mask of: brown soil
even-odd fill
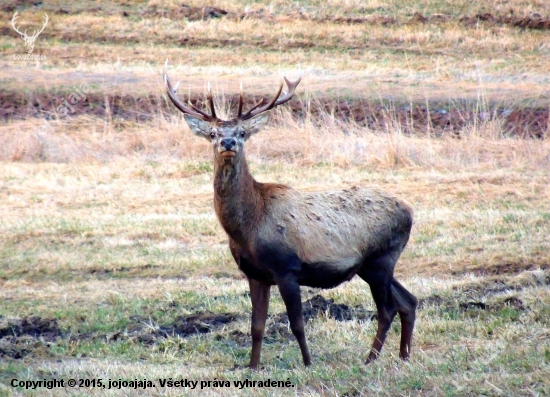
[[[55,319],[41,318],[37,316],[29,316],[21,319],[2,321],[0,318],[0,357],[16,359],[21,359],[29,355],[50,355],[49,350],[50,342],[54,342],[63,336],[64,332],[60,329]]]
[[[54,341],[63,336],[63,332],[59,327],[56,319],[41,318],[37,316],[31,316],[16,320],[9,320],[4,323],[0,322],[0,339],[9,336],[19,337],[22,336],[29,336],[35,338],[39,338],[45,341],[50,342]]]
[[[22,359],[30,355],[33,356],[50,356],[51,354],[49,350],[50,343],[46,343],[40,340],[27,336],[16,337],[14,336],[8,336],[0,339],[0,359],[4,359],[8,358],[15,359]]]
[[[177,318],[174,323],[167,326],[160,327],[159,334],[165,337],[172,336],[178,336],[185,337],[197,334],[209,333],[237,320],[240,316],[228,313],[221,314],[205,313],[198,313],[187,316],[182,316]]]
[[[430,104],[401,104],[397,103],[383,104],[365,99],[356,98],[341,100],[322,96],[310,104],[308,109],[299,99],[290,100],[289,105],[294,118],[301,119],[308,113],[318,122],[333,121],[354,122],[375,131],[386,131],[398,125],[404,133],[428,133],[436,135],[447,134],[458,136],[464,128],[487,121],[497,120],[502,123],[501,129],[504,135],[537,138],[545,138],[548,134],[549,108],[507,108],[497,107],[480,112],[466,103],[449,107],[437,101]],[[129,95],[114,95],[107,97],[101,94],[87,94],[87,99],[72,106],[67,117],[73,117],[83,115],[110,118],[116,123],[117,119],[143,122],[157,117],[160,111],[167,116],[178,114],[171,104],[165,98],[151,94],[147,96],[137,97]],[[56,107],[61,106],[61,97],[49,92],[27,94],[15,92],[1,92],[0,97],[0,119],[7,121],[14,119],[43,118],[56,118]],[[190,104],[200,107],[206,104],[203,97],[196,96],[190,98]],[[245,110],[256,103],[249,98],[245,103]],[[228,98],[233,104],[237,104],[238,98],[234,96]]]
[[[324,316],[339,321],[349,321],[353,319],[362,320],[371,320],[375,318],[375,312],[365,309],[360,305],[350,307],[350,306],[343,304],[335,304],[333,299],[328,299],[328,300],[320,295],[317,295],[303,303],[303,314],[305,322],[320,316]],[[276,316],[277,319],[286,318],[286,313],[284,313]]]
[[[205,334],[220,330],[227,325],[242,318],[241,316],[229,313],[217,314],[209,312],[198,312],[190,315],[177,317],[173,323],[158,327],[153,329],[145,324],[151,323],[150,318],[146,318],[139,316],[131,316],[132,323],[123,330],[108,334],[102,334],[92,333],[76,335],[72,335],[71,339],[77,340],[88,339],[105,339],[109,341],[113,341],[129,339],[149,345],[155,344],[159,340],[169,337],[178,336],[183,338],[198,334]]]

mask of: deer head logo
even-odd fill
[[[27,30],[21,32],[16,25],[16,20],[18,17],[18,12],[16,11],[12,18],[11,23],[15,31],[20,34],[24,41],[26,50],[28,54],[31,54],[34,48],[35,42],[39,34],[43,31],[47,24],[49,19],[47,15],[48,14],[44,14],[44,20],[42,28],[38,31],[34,30],[33,35],[27,35]]]

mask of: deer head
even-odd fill
[[[27,35],[27,30],[21,32],[15,24],[18,17],[18,12],[16,11],[12,18],[11,23],[15,31],[21,35],[24,40],[24,44],[28,54],[31,54],[34,48],[34,44],[39,34],[43,31],[47,24],[49,19],[47,15],[48,14],[44,14],[44,20],[42,28],[38,31],[34,30],[33,35]]]
[[[282,82],[274,98],[266,104],[264,98],[245,113],[243,113],[243,101],[242,83],[237,116],[229,120],[223,120],[217,117],[211,90],[209,84],[207,98],[210,108],[210,114],[203,111],[192,105],[186,106],[177,98],[176,93],[179,82],[173,87],[166,72],[168,61],[165,62],[164,78],[170,100],[183,113],[185,119],[193,133],[210,141],[213,147],[215,159],[218,164],[230,163],[235,164],[241,158],[245,141],[258,132],[265,126],[268,120],[270,110],[290,100],[294,94],[296,88],[301,81],[301,77],[292,83],[284,76],[288,91],[283,93],[283,84]]]

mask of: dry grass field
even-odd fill
[[[427,0],[401,1],[356,0],[247,2],[238,0],[186,1],[45,1],[5,0],[0,9],[0,395],[103,396],[249,395],[352,396],[550,396],[550,26],[550,2],[539,0],[497,0],[489,2]],[[210,81],[222,114],[232,113],[241,80],[250,103],[275,91],[282,74],[304,76],[294,99],[275,113],[268,128],[247,142],[247,155],[254,178],[313,191],[373,185],[407,199],[416,211],[411,238],[396,268],[396,276],[420,301],[410,363],[398,360],[400,325],[395,321],[379,361],[364,365],[376,328],[375,309],[368,285],[358,278],[331,290],[302,288],[312,366],[305,369],[278,291],[272,296],[260,371],[246,370],[251,346],[249,287],[229,254],[227,239],[213,212],[213,166],[210,145],[190,133],[181,114],[168,103],[162,81],[162,66],[168,57],[170,78],[181,81],[179,95],[200,106],[204,102],[206,82]],[[10,23],[16,10],[22,30],[39,28],[45,11],[50,21],[36,41],[33,54],[45,56],[39,60],[20,60],[25,45]],[[25,389],[11,385],[15,381],[88,379],[79,387]],[[148,389],[108,388],[109,382],[145,380],[155,383]],[[235,382],[246,381],[289,381],[290,387],[240,387]],[[161,379],[198,381],[196,389],[162,386]]]

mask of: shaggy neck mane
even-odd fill
[[[247,163],[243,152],[241,157],[234,165],[228,162],[221,165],[216,162],[215,168],[214,189],[214,202],[216,214],[225,230],[233,239],[240,243],[244,242],[244,236],[248,235],[253,230],[255,225],[258,225],[263,212],[262,184],[255,181],[248,169]]]

